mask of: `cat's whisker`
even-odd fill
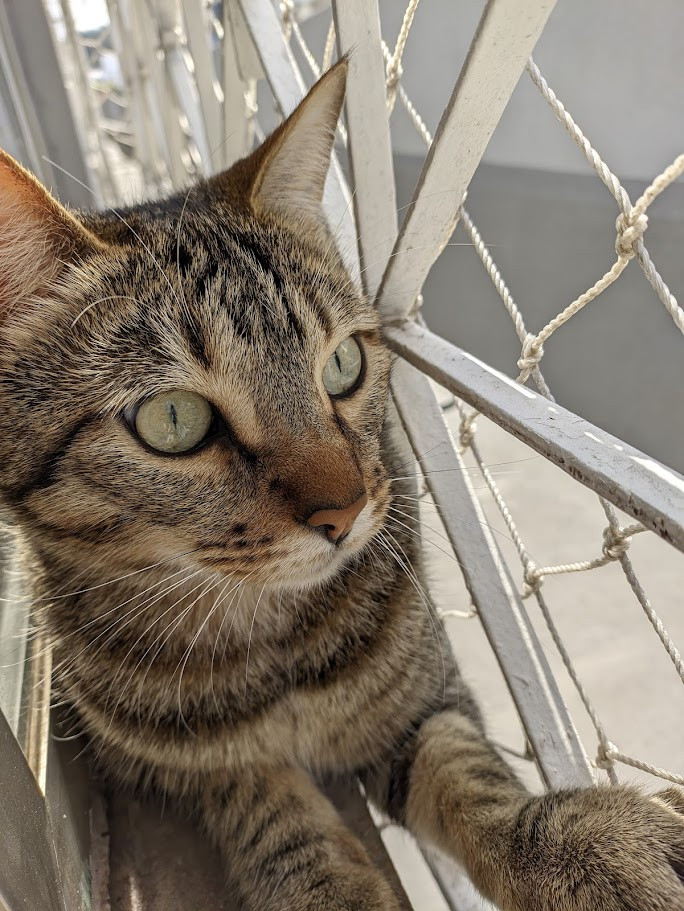
[[[107,624],[102,632],[87,642],[83,649],[72,658],[68,659],[70,664],[75,664],[77,660],[97,642],[104,635],[108,636],[95,651],[91,657],[91,664],[95,655],[99,654],[116,637],[128,626],[137,620],[153,606],[169,594],[185,584],[200,573],[200,569],[193,573],[147,599],[141,604],[136,606],[121,617],[116,619],[113,623]],[[62,670],[61,663],[56,669]]]
[[[459,518],[459,523],[476,527],[484,527],[507,542],[513,544],[512,538],[500,529],[483,520],[475,522],[461,518]],[[407,509],[412,509],[418,512],[425,508],[430,508],[436,511],[440,518],[443,518],[439,507],[435,504],[419,498],[410,498],[416,500],[419,505],[404,503],[400,504]],[[403,497],[404,495],[393,494],[394,497]]]
[[[178,706],[179,717],[188,732],[194,735],[194,733],[187,723],[183,713],[182,700],[182,684],[183,674],[193,649],[203,629],[213,613],[215,609],[215,603],[190,641],[178,664],[171,675],[170,682],[174,679],[175,675],[179,672],[179,678],[177,690]],[[209,584],[197,597],[191,606],[192,608],[196,604],[203,598],[212,593],[222,580],[223,577],[218,574],[214,574],[211,578]]]
[[[434,469],[427,471],[421,469],[420,474],[424,477],[439,473],[477,471],[481,470],[479,465],[474,466],[452,467],[440,469]],[[488,470],[494,467],[498,467],[526,462],[541,458],[538,455],[524,458],[496,463],[484,466]],[[407,475],[403,476],[395,476],[387,478],[388,483],[398,481],[415,479],[416,475]],[[497,472],[498,475],[503,472]]]
[[[92,586],[79,589],[59,595],[41,596],[37,598],[26,599],[8,598],[0,597],[0,603],[25,604],[32,606],[46,602],[66,599],[98,590],[103,588],[135,577],[177,559],[196,553],[200,548],[193,549],[175,554],[137,570],[131,571],[123,575]]]
[[[394,559],[410,581],[426,611],[431,628],[435,646],[441,661],[443,684],[443,693],[446,694],[446,665],[437,623],[439,622],[433,614],[434,609],[428,596],[420,582],[404,551],[389,530],[385,529],[378,534],[375,538]],[[390,541],[394,543],[405,559],[401,559]]]
[[[198,584],[175,601],[153,620],[141,633],[129,649],[119,664],[110,685],[105,701],[104,711],[106,712],[114,685],[123,669],[136,648],[149,633],[154,626],[170,612],[176,609],[183,600],[191,595],[206,583],[203,578]],[[146,648],[121,692],[113,713],[113,718],[125,690],[135,674],[142,661],[160,638],[156,637],[150,645]],[[138,687],[141,692],[145,677]],[[196,571],[193,576],[197,575],[200,571]]]
[[[457,563],[459,567],[463,568],[463,564],[452,551],[448,551],[433,541],[426,537],[424,533],[428,531],[433,534],[437,535],[450,545],[449,539],[424,523],[421,523],[421,534],[406,523],[398,519],[393,515],[388,515],[387,519],[401,527],[418,541],[432,545],[450,559]],[[407,515],[398,510],[394,510],[406,518],[410,519],[415,518]],[[391,511],[394,508],[388,507]]]
[[[212,652],[210,664],[209,675],[210,689],[215,707],[218,713],[219,709],[214,687],[214,667],[217,649],[224,623],[238,591],[249,577],[248,575],[245,579],[239,581],[227,592],[226,597],[232,595],[231,600],[225,610],[221,619],[216,635]]]
[[[129,677],[120,692],[116,703],[111,714],[105,731],[101,739],[101,745],[95,756],[96,762],[99,758],[102,750],[106,744],[117,710],[126,691],[142,661],[146,656],[151,648],[155,645],[168,629],[183,620],[192,606],[182,610],[180,615],[173,618],[170,622],[146,649]],[[168,608],[147,627],[129,650],[119,666],[109,688],[103,710],[104,718],[106,715],[112,690],[121,670],[139,642],[152,628],[157,622],[177,607],[179,602],[177,601]],[[138,688],[141,693],[143,680]],[[169,640],[164,640],[161,647]],[[156,657],[156,653],[152,660]]]
[[[250,654],[252,637],[257,613],[259,606],[266,584],[264,583],[258,596],[254,610],[249,632],[247,649],[245,667],[244,695],[246,696],[248,683],[248,671]]]
[[[140,302],[134,297],[127,295],[120,295],[119,294],[102,297],[90,303],[84,308],[79,313],[74,319],[71,324],[71,328],[73,329],[82,317],[93,308],[101,303],[111,300],[129,300],[138,305],[138,306],[142,306]]]

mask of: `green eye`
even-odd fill
[[[363,364],[363,360],[360,346],[353,337],[349,337],[340,344],[325,365],[323,372],[323,383],[330,396],[341,396],[352,391],[361,374]]]
[[[203,440],[210,428],[213,418],[212,408],[205,398],[194,392],[182,390],[173,390],[150,397],[141,404],[135,417],[135,429],[140,438],[152,448],[165,453],[182,453],[191,450]]]

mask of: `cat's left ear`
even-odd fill
[[[8,154],[0,149],[0,325],[27,298],[37,293],[59,274],[69,260],[93,251],[104,249],[104,245],[46,190],[39,181]]]
[[[239,186],[247,194],[250,207],[258,213],[262,211],[273,212],[296,218],[307,215],[320,219],[325,182],[330,165],[336,130],[344,99],[347,75],[347,59],[343,58],[322,76],[295,110],[265,141],[251,156],[239,162],[224,175],[220,175],[216,180]]]

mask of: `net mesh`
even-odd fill
[[[96,196],[101,204],[121,201],[137,183],[149,193],[177,186],[196,175],[219,169],[244,152],[275,122],[270,99],[257,107],[258,60],[240,25],[220,2],[182,3],[175,18],[165,2],[134,3],[123,0],[109,0],[102,7],[101,26],[90,33],[78,29],[68,0],[48,4],[61,52],[62,65],[79,113]],[[462,453],[468,453],[502,519],[520,560],[519,578],[523,597],[536,601],[554,644],[592,724],[597,740],[595,765],[615,783],[620,763],[677,784],[684,784],[684,776],[622,751],[603,722],[564,642],[546,598],[547,580],[557,575],[593,573],[609,565],[618,566],[683,683],[684,661],[640,582],[629,554],[635,536],[656,537],[639,523],[622,519],[608,501],[598,498],[605,519],[595,535],[595,549],[561,563],[548,563],[528,548],[481,449],[476,431],[477,413],[459,401],[457,437]],[[633,201],[548,84],[532,58],[526,68],[528,77],[617,203],[615,259],[595,283],[536,332],[531,331],[468,210],[463,205],[457,214],[520,339],[519,383],[531,382],[551,403],[555,400],[541,370],[545,343],[615,282],[626,268],[640,268],[677,328],[684,333],[684,312],[653,263],[646,246],[649,205],[684,172],[684,155],[679,156]],[[396,39],[383,41],[388,111],[396,118],[403,110],[428,149],[433,137],[402,82],[404,56],[420,1],[409,0]],[[323,47],[314,52],[305,37],[301,19],[326,5],[283,0],[277,6],[284,37],[315,80],[335,57],[335,27],[331,16]],[[445,618],[471,619],[477,612],[453,608],[442,612]],[[339,138],[346,145],[346,132],[341,125]],[[526,748],[517,754],[530,758]]]

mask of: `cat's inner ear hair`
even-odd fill
[[[82,225],[67,209],[57,202],[36,178],[9,155],[0,149],[0,323],[26,298],[37,293],[55,278],[66,262],[89,251],[104,250],[104,244]]]
[[[243,175],[246,165],[250,165],[248,194],[251,206],[257,213],[261,211],[275,212],[297,219],[305,216],[322,217],[321,204],[335,138],[335,133],[344,99],[347,74],[347,60],[343,59],[322,76],[287,120],[276,129],[250,158],[239,164]]]

